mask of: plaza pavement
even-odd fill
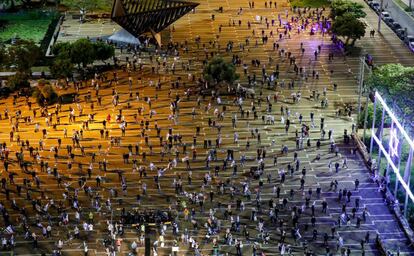
[[[312,228],[302,233],[303,239],[296,246],[288,233],[287,243],[292,245],[294,255],[303,255],[303,242],[308,239],[309,247],[319,256],[326,250],[322,245],[322,233],[330,233],[330,229],[336,222],[342,206],[337,200],[337,194],[328,188],[333,178],[339,181],[339,189],[352,189],[352,207],[355,197],[361,197],[360,215],[364,205],[369,209],[368,220],[356,229],[354,219],[350,227],[337,228],[335,237],[342,236],[346,246],[352,249],[351,255],[362,255],[359,242],[369,231],[371,235],[371,241],[366,247],[366,255],[378,255],[379,251],[372,240],[378,233],[390,250],[401,249],[401,255],[413,255],[414,251],[406,245],[406,239],[394,216],[385,205],[376,185],[370,180],[368,172],[359,155],[349,153],[354,146],[341,144],[344,129],[351,130],[352,119],[345,116],[335,117],[335,110],[346,103],[356,106],[357,92],[356,80],[359,64],[358,57],[343,57],[342,53],[331,44],[329,36],[311,35],[307,32],[278,42],[280,46],[296,56],[298,65],[320,72],[320,80],[311,79],[292,90],[279,87],[280,99],[278,103],[274,103],[272,112],[277,122],[273,125],[263,124],[260,118],[265,109],[264,102],[260,108],[258,120],[239,118],[237,127],[233,130],[229,117],[222,122],[223,146],[219,151],[219,159],[224,158],[226,148],[235,148],[235,158],[239,159],[240,153],[244,151],[250,160],[256,156],[255,139],[250,138],[251,148],[245,151],[246,138],[250,136],[250,128],[258,128],[262,135],[262,145],[267,148],[266,173],[272,173],[272,184],[265,183],[262,194],[263,204],[275,196],[271,193],[274,184],[280,185],[277,169],[285,168],[293,158],[295,127],[301,129],[297,119],[292,117],[292,128],[287,136],[280,121],[280,108],[282,104],[289,107],[293,116],[298,112],[303,114],[305,123],[309,123],[309,113],[314,111],[316,127],[311,129],[312,147],[299,150],[299,158],[308,171],[304,190],[322,188],[321,199],[312,198],[316,201],[317,223],[319,234],[317,241],[310,242]],[[131,100],[131,108],[126,108],[126,103],[129,99],[127,77],[123,73],[117,90],[121,97],[121,104],[115,109],[111,103],[111,88],[101,88],[101,95],[105,95],[102,107],[94,106],[95,121],[85,133],[81,144],[85,146],[87,155],[97,151],[97,145],[101,144],[108,153],[97,156],[97,162],[107,159],[109,163],[109,172],[101,173],[96,166],[92,178],[86,182],[93,187],[97,173],[104,177],[103,189],[97,191],[106,199],[109,195],[109,188],[120,188],[117,171],[122,169],[128,183],[128,195],[123,197],[121,190],[118,198],[112,198],[115,219],[119,218],[121,208],[169,208],[166,198],[186,200],[183,196],[176,197],[172,183],[177,174],[182,174],[185,192],[198,192],[205,174],[209,171],[204,166],[205,151],[202,147],[203,138],[215,140],[216,129],[207,126],[207,119],[213,117],[213,111],[206,113],[202,110],[208,103],[207,96],[193,121],[191,111],[196,105],[197,94],[181,101],[179,122],[175,126],[168,119],[170,98],[168,94],[171,82],[181,76],[189,88],[195,85],[186,80],[188,71],[177,70],[176,74],[161,75],[164,87],[160,90],[147,86],[150,80],[156,81],[157,76],[150,74],[151,64],[147,55],[143,53],[144,71],[134,73],[133,90],[140,92],[141,97],[151,96],[159,127],[163,127],[162,135],[170,127],[181,134],[185,143],[191,144],[196,125],[201,127],[201,135],[197,137],[197,151],[199,160],[191,162],[193,185],[186,184],[187,171],[184,164],[180,162],[174,172],[165,174],[161,179],[162,194],[157,193],[153,180],[154,173],[149,173],[148,177],[140,179],[138,174],[131,171],[131,166],[123,163],[121,155],[127,151],[127,145],[139,143],[144,151],[149,152],[140,133],[140,126],[132,121],[138,107],[143,105],[148,111],[148,105],[142,101]],[[266,25],[253,21],[256,15],[277,19],[279,13],[283,16],[289,3],[279,0],[277,9],[264,8],[264,1],[255,1],[256,9],[249,10],[247,1],[225,1],[209,0],[201,3],[194,14],[190,13],[175,23],[175,29],[163,33],[164,42],[168,42],[169,37],[176,42],[187,40],[190,46],[189,54],[181,54],[180,61],[185,63],[190,58],[194,60],[189,72],[200,75],[204,53],[203,48],[197,49],[194,43],[194,37],[199,35],[203,44],[215,40],[219,25],[224,25],[217,41],[220,45],[220,55],[229,60],[233,54],[239,55],[249,66],[249,74],[261,75],[261,67],[255,68],[250,65],[252,59],[260,59],[268,71],[274,68],[276,63],[280,64],[281,78],[289,81],[293,74],[288,62],[281,59],[272,49],[273,38],[266,46],[260,43],[255,48],[251,30],[247,29],[247,20],[251,21],[257,37]],[[367,53],[373,55],[375,64],[397,62],[407,65],[414,65],[413,56],[392,32],[384,26],[382,34],[372,38],[366,37],[356,43]],[[116,115],[121,108],[129,123],[126,137],[122,138],[122,147],[109,147],[109,142],[99,138],[99,129],[107,114]],[[40,249],[32,251],[30,242],[17,235],[16,255],[38,255],[42,252],[51,252],[58,237],[66,237],[67,228],[54,226],[52,239],[39,239]],[[112,25],[106,21],[105,25],[64,23],[66,35],[58,40],[73,40],[81,35],[93,37],[112,33]],[[321,117],[325,118],[326,129],[333,129],[335,138],[340,147],[340,157],[328,153],[328,141],[323,141],[322,159],[316,162],[315,140],[320,137],[319,122]],[[109,219],[110,213],[104,210],[101,216],[95,215],[95,231],[87,238],[91,255],[105,255],[101,242],[106,233],[105,220]],[[67,159],[62,155],[57,164],[65,179],[75,187],[79,177],[84,176],[90,156],[82,157],[76,148],[76,161],[84,164],[83,172],[66,170]],[[86,120],[88,116],[82,115],[75,124],[69,124],[64,116],[56,131],[49,127],[46,148],[57,144],[57,138],[62,138],[64,126],[69,132],[82,126],[81,120]],[[61,199],[63,191],[50,174],[39,173],[45,194]],[[180,232],[186,228],[199,241],[203,253],[211,256],[211,244],[204,244],[205,229],[192,230],[192,225],[184,221],[180,212]],[[247,166],[240,168],[238,177],[232,177],[230,168],[220,174],[220,180],[230,178],[236,185],[244,180],[250,167],[256,165],[254,161],[248,161]],[[279,255],[277,247],[279,234],[274,227],[270,227],[271,243],[258,247],[268,255]],[[33,134],[33,124],[27,125],[21,124],[19,134],[22,140],[28,139],[32,145],[37,145],[41,134]],[[22,99],[14,107],[9,99],[3,101],[0,107],[1,113],[7,108],[10,114],[21,108],[24,116],[32,114]],[[288,198],[290,189],[299,190],[300,173],[296,173],[292,179],[288,176],[281,192],[282,198]],[[328,109],[321,109],[319,103],[310,99],[311,91],[317,89],[320,93],[326,86],[329,103]],[[252,238],[257,234],[257,226],[248,220],[252,205],[247,203],[245,212],[240,214],[242,225],[247,224]],[[68,255],[81,255],[83,248],[81,240],[74,240],[69,244],[65,244],[63,254]],[[126,228],[121,255],[126,255],[130,243],[138,237],[134,229]],[[341,169],[339,173],[328,172],[328,161],[341,162],[345,155],[348,160],[349,169]],[[8,120],[1,120],[0,141],[9,141],[10,125]],[[159,248],[159,255],[170,255],[173,237],[170,228],[166,236],[166,248]],[[279,164],[273,168],[273,154],[279,154],[282,143],[288,145],[290,150],[289,156],[279,156]],[[135,197],[144,181],[148,186],[148,196],[143,197],[140,207],[136,202]],[[16,173],[15,179],[18,184],[29,175],[21,172],[17,165],[12,164],[10,170]],[[228,114],[236,112],[238,108],[232,104],[232,97],[222,96]],[[147,165],[150,161],[160,166],[166,166],[168,156],[161,160],[158,155],[148,156]],[[36,214],[31,211],[30,202],[12,193],[18,205],[26,205],[34,220]],[[368,8],[366,20],[370,28],[376,26],[376,15]],[[234,204],[227,195],[216,194],[215,203]],[[289,199],[289,205],[303,205],[303,198],[298,190],[293,199]],[[83,101],[83,97],[90,88],[85,88],[80,91],[84,113],[91,112],[89,104]],[[114,122],[109,125],[110,136],[121,136],[118,125]],[[238,44],[251,37],[249,51],[239,51]],[[159,152],[158,141],[152,128],[149,133],[155,152]],[[291,92],[302,92],[302,100],[296,104],[291,103]],[[322,52],[317,61],[309,61],[318,45],[322,45]],[[39,154],[53,165],[53,154],[46,149]],[[329,206],[328,215],[320,212],[322,197],[327,200]],[[311,212],[307,209],[300,220],[301,231],[305,222],[309,222]],[[254,90],[263,92],[263,99],[268,95],[273,95],[275,91],[259,86]],[[224,48],[229,39],[235,43],[233,53],[225,53]],[[199,226],[203,226],[208,214],[196,212]],[[180,255],[194,255],[187,246],[180,244]],[[81,191],[78,199],[87,207],[90,199]],[[234,246],[221,245],[221,252],[235,253]],[[282,210],[279,216],[290,223],[290,211]],[[240,139],[238,145],[233,144],[233,131],[238,132]],[[353,192],[353,182],[357,177],[360,181],[360,188]],[[329,245],[335,254],[336,239],[329,239]],[[300,57],[300,45],[302,41],[306,50],[304,56]],[[45,127],[44,118],[37,117],[34,121]],[[247,256],[251,251],[251,246],[245,245],[243,251]],[[242,70],[238,67],[242,83],[247,83]],[[335,54],[334,61],[328,62],[328,55],[331,51]],[[251,188],[257,188],[258,180],[251,180]],[[63,147],[71,142],[70,138],[63,138]],[[230,226],[229,220],[222,220],[222,227]],[[19,148],[14,141],[11,147],[13,153]],[[236,26],[228,26],[230,19],[236,21]],[[216,11],[220,6],[224,6],[224,14]],[[240,5],[243,9],[242,15],[236,15]],[[338,83],[338,91],[333,91],[333,83]],[[11,211],[11,219],[15,219],[18,214]],[[179,90],[172,90],[182,95],[183,91],[182,85]],[[223,211],[218,210],[217,216],[222,219]],[[149,119],[147,112],[139,119]],[[354,72],[351,76],[347,74],[348,67]],[[248,107],[251,100],[246,100],[243,106]],[[63,105],[62,110],[67,111],[70,105]],[[241,27],[237,25],[239,19],[243,20]],[[267,63],[270,55],[274,63]],[[137,83],[138,77],[142,77],[142,83]],[[40,197],[39,193],[34,192],[33,197]],[[211,14],[215,14],[215,20],[211,21]],[[212,205],[206,201],[205,209]],[[118,202],[119,198],[123,199],[122,206]],[[276,146],[270,145],[274,138]],[[2,193],[1,198],[8,205]],[[69,211],[72,219],[73,212]],[[127,55],[123,53],[121,59]]]

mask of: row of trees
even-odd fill
[[[84,68],[88,65],[96,61],[103,61],[105,64],[105,61],[113,57],[115,53],[114,47],[106,43],[101,41],[93,42],[87,39],[80,39],[72,43],[68,42],[59,43],[54,46],[51,52],[56,56],[54,61],[50,67],[50,71],[52,75],[57,78],[65,78],[73,76],[72,75],[76,64],[79,69]]]
[[[334,0],[331,4],[331,11],[330,16],[333,21],[332,27],[332,31],[336,36],[345,37],[345,45],[348,45],[351,39],[351,46],[355,45],[355,41],[359,39],[365,35],[366,26],[367,26],[365,22],[360,19],[363,18],[367,15],[363,10],[364,6],[361,4],[353,2],[346,0]]]
[[[79,69],[87,67],[87,65],[99,60],[104,62],[108,59],[113,57],[115,53],[114,47],[101,41],[93,42],[86,39],[80,39],[72,43],[59,43],[53,48],[53,52],[56,56],[49,68],[53,77],[58,78],[72,78],[76,64]],[[31,69],[41,56],[40,48],[32,41],[18,40],[16,43],[7,47],[0,45],[0,70],[7,70],[14,71],[17,73],[8,79],[8,92],[25,88],[30,86],[29,81],[31,74]],[[50,93],[52,85],[46,85],[45,94],[42,89],[36,93],[39,103],[48,102],[54,102],[56,94]],[[39,86],[43,88],[45,86]],[[54,97],[49,97],[51,95]]]
[[[4,9],[14,11],[18,8],[15,7],[27,8],[30,8],[34,6],[42,6],[46,5],[49,1],[45,0],[0,0],[0,5],[4,5]],[[57,6],[60,2],[60,0],[54,0],[54,2]]]
[[[22,4],[23,7],[29,7],[32,1],[30,0],[24,0],[20,1],[14,0],[0,0],[0,5],[3,5],[4,7],[4,9],[14,10],[18,4]]]

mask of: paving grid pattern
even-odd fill
[[[356,197],[361,197],[361,208],[368,206],[369,216],[359,229],[355,228],[355,219],[350,227],[337,228],[336,237],[341,234],[347,246],[351,247],[354,255],[361,255],[359,242],[368,230],[373,238],[378,232],[384,240],[387,247],[395,250],[399,246],[404,255],[412,255],[412,249],[405,246],[406,239],[393,216],[383,203],[382,196],[369,178],[365,167],[359,156],[350,155],[351,145],[340,145],[340,157],[328,153],[328,141],[323,141],[321,161],[313,161],[317,153],[314,147],[316,139],[320,137],[319,118],[324,116],[327,129],[333,129],[336,140],[341,141],[343,129],[350,129],[352,120],[346,117],[335,117],[336,105],[345,102],[356,102],[356,79],[346,74],[349,67],[355,73],[358,69],[358,58],[344,58],[331,44],[328,37],[310,36],[308,31],[299,36],[292,32],[292,39],[283,39],[279,45],[296,56],[300,56],[299,46],[302,41],[306,50],[304,56],[297,59],[299,66],[305,66],[307,70],[316,69],[320,74],[320,80],[311,79],[293,90],[277,87],[281,97],[278,103],[273,103],[272,114],[277,122],[273,125],[263,124],[260,117],[265,110],[265,102],[259,108],[259,120],[239,118],[236,129],[232,129],[229,117],[238,110],[232,103],[233,97],[221,97],[227,107],[225,120],[218,122],[222,125],[223,145],[218,151],[220,161],[213,162],[212,166],[221,165],[226,148],[235,148],[235,159],[239,159],[240,153],[244,152],[249,159],[255,158],[257,145],[254,138],[250,138],[251,148],[246,150],[246,138],[251,136],[249,128],[258,128],[262,136],[261,145],[267,148],[266,168],[264,172],[272,174],[272,183],[264,185],[262,190],[263,210],[268,211],[267,200],[275,197],[272,191],[273,185],[280,186],[282,198],[288,198],[290,189],[299,190],[300,173],[296,173],[281,186],[276,170],[287,166],[292,160],[295,146],[294,131],[299,125],[294,113],[299,112],[303,114],[305,123],[309,123],[309,112],[314,111],[317,126],[311,129],[312,147],[298,151],[301,162],[308,170],[305,189],[322,187],[321,198],[325,198],[329,205],[328,214],[320,214],[321,200],[312,196],[311,202],[316,201],[318,240],[308,245],[318,256],[326,250],[322,247],[321,234],[329,233],[341,211],[341,204],[336,200],[338,194],[328,189],[332,178],[339,181],[339,189],[353,189],[353,182],[357,178],[361,181],[360,188],[353,192],[351,208]],[[187,173],[185,165],[179,161],[177,168],[165,174],[161,179],[162,194],[157,193],[153,180],[154,172],[149,172],[148,178],[140,179],[138,174],[131,171],[131,164],[123,164],[122,154],[128,151],[127,145],[139,143],[142,151],[150,152],[140,134],[140,125],[134,123],[133,116],[142,105],[146,110],[144,116],[139,116],[139,120],[149,119],[147,103],[129,99],[127,76],[121,72],[117,90],[120,95],[121,104],[115,108],[111,104],[112,87],[103,88],[100,92],[103,96],[103,105],[94,108],[96,122],[90,123],[90,130],[84,130],[84,139],[80,142],[86,149],[87,156],[81,157],[79,149],[75,149],[76,156],[73,170],[67,170],[66,145],[71,143],[71,138],[62,138],[63,128],[79,130],[87,116],[79,116],[76,123],[69,124],[67,118],[69,105],[63,105],[61,123],[56,129],[47,128],[46,148],[56,145],[59,137],[64,141],[56,166],[72,188],[76,188],[78,178],[86,175],[85,170],[92,152],[98,152],[97,145],[101,144],[106,152],[97,156],[92,178],[86,182],[105,199],[109,197],[109,189],[121,187],[115,169],[122,170],[128,184],[128,193],[125,197],[119,190],[119,198],[124,199],[121,206],[116,198],[111,199],[117,220],[121,207],[165,208],[169,205],[166,201],[167,194],[174,202],[176,198],[172,183],[177,174],[182,174],[185,192],[199,192],[203,177],[208,171],[203,160],[206,154],[201,142],[206,138],[214,141],[218,130],[207,126],[208,117],[214,119],[213,110],[219,107],[212,101],[212,110],[205,112],[204,108],[209,102],[209,96],[202,100],[201,107],[196,109],[197,114],[194,120],[190,115],[198,96],[191,96],[189,100],[183,99],[180,105],[180,117],[177,125],[168,120],[170,98],[169,94],[170,82],[181,76],[189,88],[195,85],[185,79],[188,72],[178,69],[175,75],[162,73],[163,88],[159,90],[148,86],[150,80],[156,81],[158,77],[150,73],[151,65],[147,55],[143,54],[144,71],[134,74],[133,90],[140,92],[141,98],[148,96],[152,98],[152,107],[157,113],[152,119],[157,121],[164,137],[168,127],[173,127],[173,132],[183,134],[183,141],[191,145],[196,125],[202,128],[201,135],[197,137],[197,161],[191,161],[193,183],[189,186],[186,181]],[[178,43],[187,39],[191,48],[189,54],[182,53],[180,61],[184,63],[191,57],[194,61],[190,71],[198,76],[202,66],[200,62],[204,56],[203,48],[198,49],[193,42],[195,36],[200,34],[202,43],[206,43],[208,51],[213,51],[208,42],[215,39],[219,24],[224,25],[218,41],[223,50],[228,39],[235,42],[235,50],[230,54],[221,50],[220,54],[227,59],[236,53],[248,63],[250,74],[260,75],[261,67],[255,68],[250,65],[250,59],[260,59],[270,71],[279,62],[282,79],[289,81],[293,74],[288,62],[277,56],[277,52],[273,52],[271,44],[254,46],[255,39],[246,24],[249,19],[258,36],[263,28],[268,31],[263,23],[253,22],[256,15],[277,19],[277,14],[284,15],[288,3],[279,2],[276,9],[264,8],[264,1],[255,2],[256,8],[249,11],[247,2],[229,1],[208,1],[201,3],[195,14],[187,15],[175,23],[171,38]],[[360,44],[368,52],[373,55],[376,63],[399,62],[408,65],[413,65],[413,57],[388,28],[384,28],[383,36],[363,39]],[[101,122],[109,113],[113,118],[121,108],[128,123],[127,136],[122,138],[122,147],[110,147],[109,141],[100,139]],[[33,255],[51,251],[55,246],[56,238],[66,235],[66,227],[54,227],[52,239],[39,238],[40,249],[32,251],[30,241],[23,239],[21,233],[16,236],[17,243],[15,250],[16,255]],[[101,216],[95,215],[95,231],[89,234],[88,245],[93,254],[104,255],[104,249],[101,243],[106,233],[105,221],[111,214],[103,208]],[[34,165],[42,182],[41,189],[56,201],[62,200],[63,189],[58,187],[52,175],[39,172],[40,166]],[[211,254],[211,244],[204,244],[205,229],[192,230],[192,225],[180,220],[180,232],[187,228],[200,244],[201,252]],[[253,159],[233,177],[231,167],[220,173],[219,180],[230,178],[236,185],[244,180],[250,167],[257,165]],[[24,140],[28,139],[31,145],[37,145],[41,134],[33,133],[34,125],[21,123],[17,134]],[[277,247],[279,235],[275,227],[269,225],[272,239],[270,243],[259,247],[268,255],[279,255]],[[311,90],[317,89],[321,92],[326,86],[327,93],[330,103],[327,109],[318,108],[320,104],[310,99]],[[288,135],[284,134],[279,108],[282,104],[290,107],[292,127]],[[23,99],[19,99],[15,107],[6,99],[0,108],[14,114],[17,109],[23,110],[23,116],[32,115]],[[249,221],[253,199],[240,214],[242,224],[247,224],[252,238],[256,235],[257,224]],[[282,210],[279,216],[286,220],[287,240],[293,247],[294,254],[302,254],[303,246],[295,246],[288,228],[291,223],[289,210]],[[347,155],[349,168],[336,173],[330,173],[327,166],[329,161],[341,161],[341,156]],[[312,227],[304,233],[304,224],[310,222],[310,210],[306,209],[300,220],[302,242],[311,238]],[[79,255],[83,248],[80,240],[74,240],[69,244],[65,244],[63,252],[68,255]],[[137,239],[137,233],[127,227],[121,252],[125,255],[131,241]],[[19,197],[14,193],[15,188],[11,186],[12,196],[20,207],[25,204],[34,221],[36,216],[25,196]],[[12,162],[9,171],[16,173],[15,182],[21,185],[23,178],[31,177]],[[168,255],[171,251],[171,242],[174,238],[169,227],[166,237],[166,248],[159,248],[159,255]],[[291,152],[286,156],[279,156],[279,164],[273,168],[273,154],[279,154],[282,143],[288,145]],[[81,191],[78,198],[84,209],[82,217],[86,219],[91,200]],[[166,166],[168,157],[161,160],[158,154],[148,155],[144,166],[153,161],[157,166]],[[1,120],[4,132],[0,133],[0,140],[9,141],[10,124],[8,120]],[[155,152],[159,152],[158,139],[151,123],[148,133]],[[135,199],[144,181],[148,186],[148,196],[143,196],[140,207]],[[228,194],[220,195],[216,193],[214,206],[219,202],[234,204]],[[304,200],[298,190],[287,205],[302,205]],[[92,35],[90,30],[72,30],[71,26],[64,29],[70,35]],[[122,136],[117,124],[113,122],[107,126],[111,136]],[[238,44],[248,37],[252,38],[248,51],[238,51]],[[301,103],[292,104],[290,94],[299,90],[303,93]],[[46,150],[39,152],[43,160],[54,165],[53,154]],[[196,218],[202,227],[208,215],[199,212],[199,207],[192,205],[197,211]],[[105,173],[99,171],[97,163],[106,158],[110,169]],[[366,247],[366,255],[377,255],[378,251],[372,241]],[[103,189],[95,189],[95,177],[99,174],[104,177]],[[322,52],[317,61],[309,61],[318,45],[322,45]],[[184,244],[180,244],[180,255],[194,255],[193,251]],[[263,91],[263,98],[276,92],[258,85],[256,91]],[[368,10],[369,15],[366,19],[369,26],[375,26],[376,17]],[[19,148],[14,140],[10,145],[12,159]],[[228,26],[229,19],[242,20],[242,26]],[[221,251],[235,253],[234,246],[221,245]],[[240,142],[235,146],[233,142],[233,131],[238,131]],[[91,112],[90,104],[81,101],[85,113]],[[335,60],[329,63],[327,56],[330,51],[335,53]],[[180,88],[172,90],[172,95],[184,93],[182,84]],[[44,117],[37,117],[34,121],[45,127]],[[335,239],[330,239],[329,244],[334,253],[336,245]],[[76,169],[78,161],[84,164],[83,173]],[[40,198],[40,193],[33,189],[31,197]],[[252,190],[258,186],[258,181],[250,180]],[[251,253],[251,246],[244,246],[243,250],[246,254]],[[246,80],[242,69],[238,68],[242,82]],[[223,228],[230,225],[229,220],[221,220]],[[238,6],[243,6],[243,15],[237,15]],[[18,212],[10,211],[11,219],[16,219]],[[244,108],[249,109],[251,100],[245,100]],[[224,14],[216,12],[220,5],[224,7]],[[337,92],[332,90],[333,82],[339,85]],[[81,99],[91,88],[81,90]],[[216,215],[222,219],[224,210],[220,209]],[[207,201],[204,205],[206,209],[213,205]],[[268,64],[269,55],[273,57],[273,63]],[[56,210],[51,208],[51,214],[57,216]],[[272,139],[276,139],[276,146],[271,146]],[[73,219],[73,211],[69,209],[70,219]],[[30,160],[29,154],[25,151],[25,159]],[[211,20],[211,13],[215,13],[215,21]],[[9,205],[2,193],[3,203]],[[128,100],[132,108],[125,108]],[[137,77],[142,77],[142,83],[137,82]],[[40,234],[40,230],[33,226],[34,231]],[[234,237],[240,237],[241,233],[234,233]],[[72,40],[69,35],[63,40]],[[176,197],[185,200],[184,195]],[[164,33],[164,38],[168,38],[168,33]],[[216,192],[216,185],[211,188]]]

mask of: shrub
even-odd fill
[[[55,89],[51,84],[48,83],[43,86],[38,86],[38,87],[34,89],[32,96],[36,98],[38,104],[43,106],[50,105],[56,103],[57,103],[59,97]]]
[[[368,107],[367,127],[369,130],[372,126],[374,110],[374,106],[373,103],[369,102]],[[380,104],[377,104],[376,112],[375,117],[375,127],[379,127],[381,125],[383,108]],[[365,116],[365,109],[361,109],[361,113],[359,117],[358,118],[358,128],[363,128],[364,124]],[[384,120],[384,128],[388,128],[391,124],[391,120],[387,114]]]
[[[205,79],[211,83],[216,84],[218,84],[222,82],[227,82],[225,83],[231,84],[236,80],[240,77],[239,76],[236,72],[236,69],[234,65],[230,63],[225,62],[222,58],[218,57],[216,57],[210,60],[210,61],[204,69],[203,71],[203,75]]]
[[[22,88],[25,88],[30,87],[30,84],[28,80],[29,79],[29,75],[27,73],[17,72],[16,73],[16,74],[10,77],[8,81],[8,85],[11,91],[18,90]]]

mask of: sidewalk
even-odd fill
[[[410,5],[410,1],[411,1],[412,7],[412,12],[414,12],[414,1],[412,0],[401,0],[402,2],[408,6]]]
[[[367,23],[366,36],[359,41],[357,41],[357,45],[364,49],[361,54],[367,53],[371,54],[374,58],[374,63],[378,65],[390,63],[400,63],[406,66],[414,66],[414,55],[408,48],[387,25],[383,21],[381,24],[381,33],[376,33],[374,38],[369,37],[369,30],[373,29],[377,32],[378,24],[378,15],[362,0],[356,0],[356,2],[363,4],[365,7],[365,11],[367,15],[363,20]]]

